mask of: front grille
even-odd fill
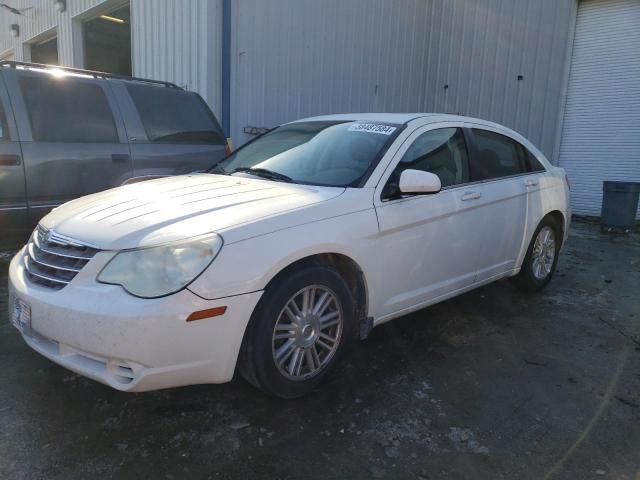
[[[24,260],[27,275],[32,282],[43,286],[57,290],[64,288],[93,257],[99,250],[56,234],[39,225],[33,233],[27,245]]]

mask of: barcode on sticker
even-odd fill
[[[348,131],[362,132],[371,133],[376,133],[386,135],[391,135],[397,128],[386,125],[369,123],[357,123],[352,125],[348,129]]]

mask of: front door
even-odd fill
[[[24,171],[20,146],[6,90],[0,73],[0,248],[13,246],[24,241],[27,234],[27,207],[25,187]]]
[[[380,239],[379,272],[372,281],[376,283],[374,289],[381,293],[381,306],[377,316],[381,321],[426,304],[465,288],[473,283],[475,275],[475,259],[469,252],[469,247],[475,236],[465,215],[459,215],[459,197],[461,189],[469,181],[468,154],[462,129],[455,126],[443,126],[439,129],[430,126],[419,129],[408,138],[398,152],[392,163],[392,172],[385,183],[380,196],[376,195],[375,205],[379,223]],[[398,181],[400,173],[406,169],[415,169],[428,171],[436,174],[441,178],[442,190],[436,194],[405,196],[398,193],[394,184]]]

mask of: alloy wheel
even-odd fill
[[[548,226],[546,226],[540,230],[535,241],[532,254],[532,269],[534,277],[538,280],[543,280],[548,277],[552,270],[556,251],[555,234],[552,228]]]
[[[290,380],[299,381],[306,380],[320,373],[335,354],[339,347],[343,328],[343,315],[341,306],[337,296],[334,292],[325,286],[319,285],[310,285],[298,291],[289,299],[280,313],[274,327],[272,338],[272,349],[273,359],[280,373]]]

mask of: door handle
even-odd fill
[[[21,164],[21,158],[19,155],[11,154],[0,154],[0,166],[16,166]]]
[[[462,195],[461,199],[462,201],[466,201],[475,200],[481,198],[482,194],[479,192],[466,192]]]
[[[539,184],[538,180],[530,179],[526,179],[525,181],[525,185],[529,187],[535,187],[539,185]]]
[[[125,162],[129,161],[129,155],[127,154],[112,154],[111,157],[112,161],[115,162]]]

